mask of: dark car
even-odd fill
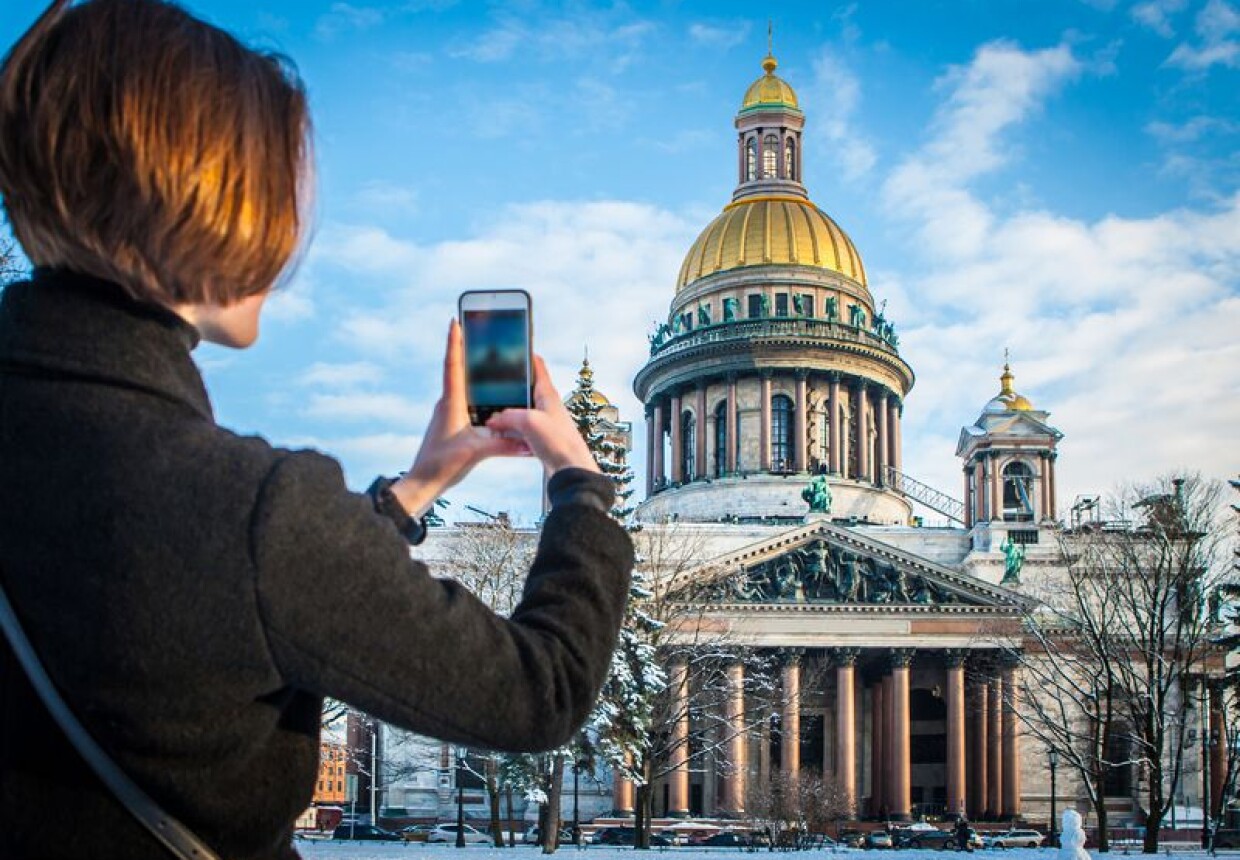
[[[931,830],[926,829],[904,831],[898,835],[896,845],[901,848],[947,850],[955,847],[956,837],[954,833],[940,830]]]
[[[1234,829],[1219,829],[1214,833],[1213,847],[1218,848],[1231,849],[1240,848],[1240,830]]]
[[[695,843],[696,845],[704,847],[731,847],[742,848],[749,847],[751,844],[749,837],[743,834],[730,831],[723,831],[712,835]]]
[[[595,832],[594,839],[595,844],[618,846],[634,846],[636,842],[636,829],[631,827],[609,827]],[[671,840],[654,832],[650,837],[650,847],[667,847],[672,845]]]
[[[399,841],[403,841],[403,836],[369,824],[341,824],[333,832],[333,840]]]

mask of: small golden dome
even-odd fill
[[[1001,392],[987,404],[987,411],[997,412],[1006,411],[1031,411],[1035,408],[1028,399],[1016,392],[1013,387],[1014,376],[1010,369],[1010,365],[1005,362],[1004,371],[1000,378],[1001,384]]]
[[[689,251],[682,265],[677,285],[678,291],[701,278],[718,272],[742,267],[776,264],[793,264],[826,268],[852,278],[864,287],[867,283],[863,263],[851,239],[831,218],[809,201],[798,197],[773,195],[739,200],[731,204],[703,230]]]
[[[795,92],[790,85],[773,73],[778,64],[774,56],[768,55],[763,62],[764,75],[753,83],[746,92],[741,107],[742,112],[753,109],[772,107],[799,110],[799,104]]]

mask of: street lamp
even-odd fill
[[[575,760],[573,767],[573,809],[572,838],[575,846],[581,847],[581,833],[579,813],[579,777],[582,764],[581,760]]]
[[[464,818],[463,787],[465,768],[465,757],[466,749],[462,747],[456,747],[456,753],[457,811],[457,824],[455,848],[466,848],[464,829]]]
[[[1052,747],[1048,751],[1048,756],[1051,778],[1050,819],[1050,847],[1057,847],[1056,818],[1056,770],[1058,762],[1058,750]]]

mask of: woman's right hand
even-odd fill
[[[490,417],[486,426],[493,431],[506,437],[520,439],[542,463],[548,477],[563,468],[574,467],[600,472],[599,467],[550,378],[542,357],[534,356],[534,403],[531,409],[507,409]]]

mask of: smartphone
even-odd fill
[[[530,295],[523,290],[466,291],[459,298],[459,317],[463,333],[469,408],[471,423],[482,426],[491,415],[508,408],[530,408],[532,401],[532,317]]]

